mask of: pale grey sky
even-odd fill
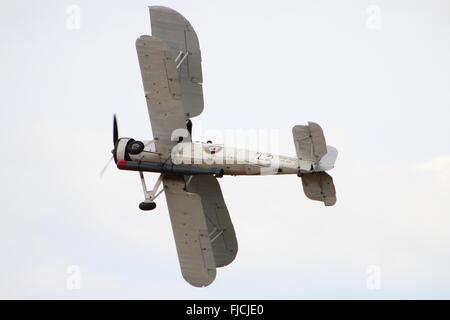
[[[0,82],[2,101],[0,112],[1,149],[0,298],[188,298],[201,299],[232,298],[450,298],[450,208],[448,203],[450,185],[450,4],[447,0],[293,1],[110,1],[25,1],[3,2],[0,6]],[[291,127],[311,120],[322,124],[328,143],[337,147],[340,153],[333,174],[338,194],[337,206],[329,208],[305,198],[297,176],[253,177],[224,177],[220,182],[238,236],[239,253],[232,265],[219,270],[215,283],[204,289],[193,288],[181,277],[165,200],[160,197],[157,211],[142,214],[137,207],[143,196],[137,173],[118,172],[112,165],[101,180],[98,174],[110,155],[112,135],[112,113],[118,113],[121,135],[148,140],[151,134],[134,43],[140,34],[151,34],[147,5],[165,5],[177,10],[190,20],[199,36],[203,57],[205,112],[194,120],[194,138],[208,140],[207,130],[254,129],[258,128],[279,130],[279,152],[288,155],[295,155]],[[72,264],[81,270],[81,289],[69,290],[66,285]],[[67,28],[68,8],[73,5],[80,7],[80,29]],[[379,286],[373,286],[374,275],[379,275]]]

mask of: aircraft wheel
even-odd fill
[[[148,211],[152,210],[156,208],[156,203],[154,202],[142,202],[139,204],[139,208],[144,211]]]

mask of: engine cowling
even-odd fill
[[[114,151],[114,158],[116,163],[121,160],[131,161],[130,155],[136,155],[140,153],[144,150],[144,143],[131,138],[120,138],[116,143]]]

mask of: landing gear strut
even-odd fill
[[[144,211],[147,211],[152,210],[156,208],[156,203],[153,201],[164,191],[163,187],[159,192],[158,190],[161,184],[162,180],[162,173],[158,178],[158,179],[155,184],[154,188],[151,190],[147,190],[145,179],[143,172],[140,171],[139,173],[144,193],[145,199],[144,201],[139,204],[139,208]]]

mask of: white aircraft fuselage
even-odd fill
[[[335,148],[328,146],[329,156],[325,156],[314,168],[310,168],[298,169],[302,167],[297,157],[286,156],[226,146],[221,144],[198,142],[181,142],[174,146],[172,150],[170,159],[161,158],[160,154],[156,152],[154,141],[143,141],[145,147],[143,151],[135,155],[129,154],[129,160],[150,163],[172,163],[172,164],[204,169],[223,169],[223,174],[228,175],[260,175],[283,174],[298,174],[299,172],[324,171],[334,168],[334,161],[333,156]],[[121,152],[119,143],[117,160],[125,160],[125,150]]]

